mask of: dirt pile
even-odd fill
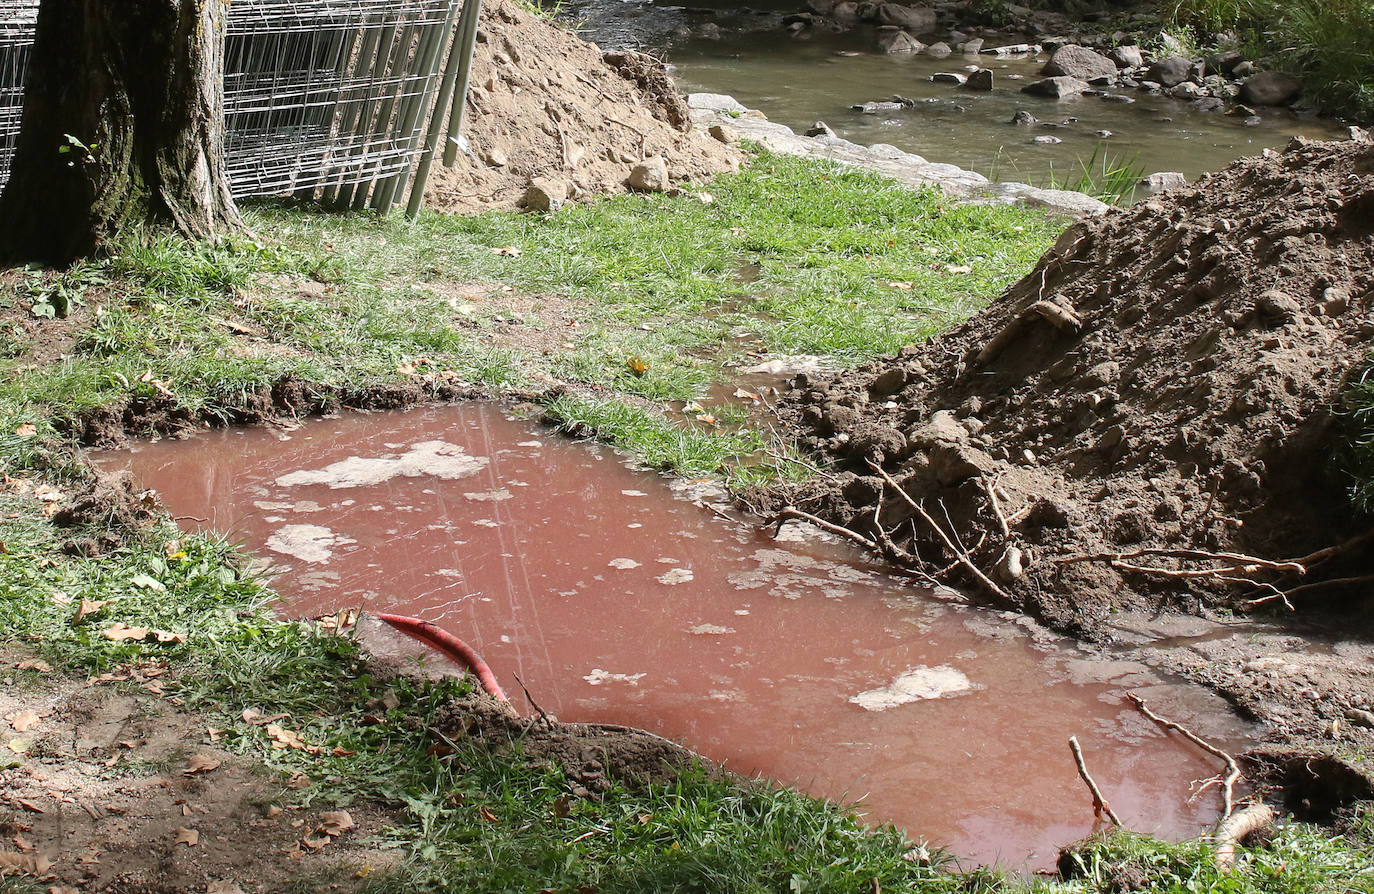
[[[1337,422],[1329,411],[1374,344],[1374,145],[1295,142],[1283,153],[1245,159],[1195,185],[1070,228],[1031,272],[984,312],[951,333],[829,380],[798,376],[781,412],[800,429],[803,445],[839,463],[838,475],[769,496],[773,509],[787,505],[844,525],[894,560],[1019,603],[1060,629],[1091,636],[1114,607],[1202,609],[1219,603],[1321,605],[1339,593],[1368,598],[1372,583],[1342,588],[1328,583],[1374,573],[1374,532],[1369,521],[1354,518],[1331,460]]]
[[[738,166],[739,152],[692,130],[686,105],[660,62],[640,53],[607,53],[507,0],[499,0],[483,8],[463,129],[468,148],[452,170],[436,164],[427,183],[426,200],[432,208],[459,212],[520,208],[532,178],[547,178],[560,182],[571,200],[626,191],[631,168],[648,158],[662,157],[673,182],[697,180]]]

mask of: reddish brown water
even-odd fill
[[[208,433],[186,441],[151,443],[100,459],[107,468],[128,467],[178,515],[199,517],[273,559],[288,612],[311,616],[355,606],[432,619],[474,645],[515,693],[518,673],[544,709],[569,719],[633,724],[676,739],[728,765],[848,802],[861,798],[869,822],[893,822],[968,859],[1017,867],[1048,865],[1057,847],[1091,831],[1094,817],[1065,742],[1076,733],[1111,804],[1130,828],[1177,838],[1196,835],[1216,818],[1215,788],[1190,803],[1190,783],[1215,773],[1214,761],[1153,728],[1122,700],[1127,687],[1146,693],[1160,710],[1231,747],[1247,734],[1213,696],[1162,680],[1141,665],[1093,660],[1014,617],[942,601],[884,574],[843,545],[821,542],[789,524],[781,540],[712,514],[606,448],[568,442],[532,424],[510,421],[492,406],[471,405],[318,420],[287,434],[262,428]]]

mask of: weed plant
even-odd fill
[[[1355,376],[1348,392],[1345,411],[1350,448],[1344,462],[1352,479],[1351,492],[1354,503],[1364,513],[1374,516],[1374,356],[1371,356],[1369,364]]]

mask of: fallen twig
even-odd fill
[[[1076,763],[1078,773],[1092,794],[1095,817],[1101,819],[1104,815],[1118,828],[1122,827],[1122,823],[1103,796],[1098,786],[1087,770],[1081,748],[1075,736],[1070,736],[1068,742]]]
[[[979,480],[988,498],[989,505],[998,523],[1004,540],[1010,536],[1010,526],[1008,520],[1002,510],[996,493],[997,481],[989,481],[985,476],[980,476]]]
[[[879,551],[879,545],[872,540],[845,527],[833,524],[789,505],[781,509],[770,523],[776,523],[779,529],[785,520],[794,519],[804,521],[824,531],[850,540],[870,550]]]
[[[1221,822],[1228,820],[1234,812],[1234,784],[1240,780],[1242,775],[1239,765],[1233,756],[1211,744],[1180,724],[1162,717],[1150,710],[1143,699],[1134,693],[1127,693],[1127,696],[1145,716],[1160,725],[1179,733],[1199,747],[1224,761],[1227,772],[1221,780],[1224,810]]]
[[[1301,575],[1306,573],[1307,567],[1300,561],[1275,561],[1242,554],[1226,552],[1214,552],[1192,549],[1170,548],[1144,548],[1127,552],[1113,553],[1079,554],[1054,560],[1060,564],[1102,561],[1113,563],[1125,562],[1131,559],[1153,556],[1202,561],[1222,561],[1231,563],[1233,567],[1214,570],[1222,573],[1237,570],[1241,567],[1253,566],[1257,570],[1262,569],[1291,572]],[[1139,570],[1164,573],[1172,570],[1138,566]]]
[[[521,678],[518,674],[514,674],[514,678],[522,690],[527,700],[537,713],[540,719],[551,726],[552,722],[550,716],[542,708],[533,697]]]
[[[909,495],[882,467],[870,461],[869,466],[884,479],[927,524],[937,535],[949,550],[972,575],[991,592],[1003,600],[1012,601],[1010,596],[975,565],[966,552],[962,551],[920,504]]]

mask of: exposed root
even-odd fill
[[[1218,870],[1224,873],[1230,872],[1235,862],[1237,845],[1248,836],[1272,824],[1276,819],[1276,814],[1272,808],[1262,802],[1247,806],[1219,822],[1214,833],[1214,841],[1216,846],[1215,859]]]
[[[1076,764],[1079,775],[1087,786],[1092,796],[1095,816],[1099,820],[1105,815],[1116,827],[1121,828],[1123,824],[1103,796],[1098,786],[1087,770],[1081,748],[1075,736],[1070,736],[1068,742]]]
[[[1233,756],[1208,742],[1177,722],[1169,720],[1153,712],[1147,705],[1143,699],[1134,693],[1127,693],[1128,697],[1144,715],[1156,723],[1180,734],[1205,751],[1219,758],[1225,763],[1226,773],[1220,780],[1223,798],[1223,807],[1222,824],[1230,819],[1234,811],[1234,786],[1241,779],[1242,775],[1239,765]]]

